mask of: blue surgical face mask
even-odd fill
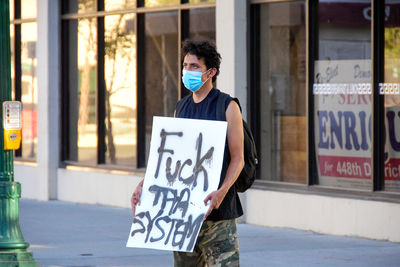
[[[201,80],[203,74],[208,72],[210,69],[205,72],[204,73],[200,72],[184,70],[182,72],[182,81],[186,88],[191,91],[194,92],[198,91],[201,88],[205,82],[207,82],[209,78],[206,81],[202,82],[202,78]]]

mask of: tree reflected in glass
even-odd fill
[[[105,66],[104,66],[106,85],[105,98],[106,112],[105,116],[106,132],[107,156],[106,163],[113,164],[124,164],[132,166],[136,155],[136,133],[135,129],[136,121],[136,79],[135,75],[136,71],[136,45],[135,22],[135,15],[118,15],[105,17]]]

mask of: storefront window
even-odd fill
[[[37,0],[21,0],[21,18],[23,19],[32,18],[36,18],[37,14]]]
[[[68,160],[90,163],[96,163],[97,159],[97,123],[96,118],[97,114],[96,107],[97,77],[97,24],[96,19],[88,18],[89,19],[69,20],[69,41],[68,45],[69,61],[68,77],[69,85],[69,126],[69,155]]]
[[[92,12],[96,11],[97,7],[96,0],[67,0],[69,1],[64,0],[63,3],[63,13],[81,13]]]
[[[180,4],[180,0],[145,0],[145,7],[153,7],[162,6],[171,5],[176,4],[174,5]]]
[[[384,170],[385,174],[385,190],[400,192],[400,5],[399,1],[391,0],[385,0],[385,29],[384,33],[385,39],[384,60],[385,64],[384,77],[384,83],[380,84],[381,93],[385,94],[385,131],[386,135],[385,142],[385,166]]]
[[[197,40],[198,39],[206,39],[215,41],[215,8],[205,8],[201,9],[189,9],[189,38]]]
[[[162,0],[117,0],[109,1],[79,0],[69,1],[62,1],[62,51],[61,55],[62,93],[63,100],[61,109],[62,123],[62,159],[67,162],[93,166],[106,165],[113,168],[141,168],[146,166],[152,128],[153,116],[173,116],[180,89],[180,67],[179,50],[180,44],[185,38],[192,37],[215,40],[215,9],[208,6],[191,9],[180,9],[181,0],[166,1]],[[169,11],[161,12],[150,7],[163,7],[169,5],[177,5],[168,7]],[[139,5],[141,12],[137,13],[136,6]]]
[[[157,13],[145,14],[145,85],[146,91],[145,95],[146,99],[146,153],[148,153],[149,149],[152,126],[152,122],[153,116],[173,116],[176,103],[178,99],[178,68],[179,64],[178,55],[178,12],[166,12],[164,13]]]
[[[259,18],[258,24],[259,32],[255,38],[259,39],[259,56],[257,55],[259,62],[259,77],[260,97],[259,101],[260,115],[260,127],[259,131],[260,149],[259,153],[261,165],[258,171],[261,179],[284,182],[305,184],[307,180],[307,145],[306,93],[306,77],[305,68],[306,56],[305,5],[304,0],[290,3],[279,3],[263,4],[258,6]]]
[[[10,20],[14,20],[14,0],[9,0],[9,12]]]
[[[37,23],[24,23],[21,27],[21,69],[22,73],[21,80],[21,88],[22,114],[22,158],[34,158],[36,155],[37,133],[37,71],[36,73],[37,65],[36,53],[37,33]]]
[[[36,46],[37,42],[37,22],[31,22],[36,20],[37,12],[37,0],[21,0],[21,2],[9,0],[10,10],[10,17],[11,21],[10,30],[11,66],[12,100],[22,101],[22,139],[20,149],[15,152],[16,159],[31,160],[36,159],[37,134],[37,67]],[[15,5],[22,7],[18,9]],[[22,21],[15,22],[15,19]],[[23,21],[27,19],[30,21]]]
[[[104,68],[106,88],[105,93],[105,102],[106,106],[105,117],[106,132],[105,136],[106,148],[106,163],[130,166],[134,166],[136,163],[136,121],[136,42],[135,23],[135,14],[127,15],[105,16],[105,64]]]
[[[11,69],[11,79],[12,97],[14,101],[15,99],[15,49],[14,45],[15,39],[14,25],[10,25],[10,47]]]
[[[336,1],[320,0],[318,5],[317,28],[316,58],[314,62],[314,77],[313,84],[314,104],[315,146],[318,174],[317,184],[327,186],[371,190],[371,176],[372,172],[371,163],[371,108],[372,104],[371,73],[371,1]]]
[[[208,2],[215,2],[215,0],[189,0],[189,3],[193,3]]]
[[[129,8],[135,8],[136,6],[136,0],[104,0],[105,9],[106,11],[115,10],[119,10]]]

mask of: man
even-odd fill
[[[193,253],[179,252],[174,252],[174,266],[239,266],[239,251],[236,226],[236,218],[243,214],[242,209],[238,195],[233,185],[240,173],[244,165],[243,150],[243,127],[241,114],[238,104],[229,97],[225,105],[227,126],[227,145],[225,149],[224,161],[220,177],[209,177],[213,179],[221,179],[217,190],[210,193],[204,200],[205,205],[209,204],[209,208],[204,217],[205,220],[200,231]],[[217,100],[221,92],[212,86],[219,72],[221,57],[212,44],[206,41],[198,42],[188,40],[183,43],[182,49],[183,63],[182,80],[186,88],[192,92],[192,97],[184,103],[177,117],[184,118],[216,120]],[[131,202],[133,214],[135,213],[135,206],[139,204],[143,181],[141,181],[132,196]]]

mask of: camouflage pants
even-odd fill
[[[204,221],[194,248],[193,252],[174,252],[174,267],[187,267],[194,266],[192,267],[213,266],[239,266],[239,250],[237,234],[236,221],[235,219],[231,220],[227,220],[215,222],[209,221]]]

